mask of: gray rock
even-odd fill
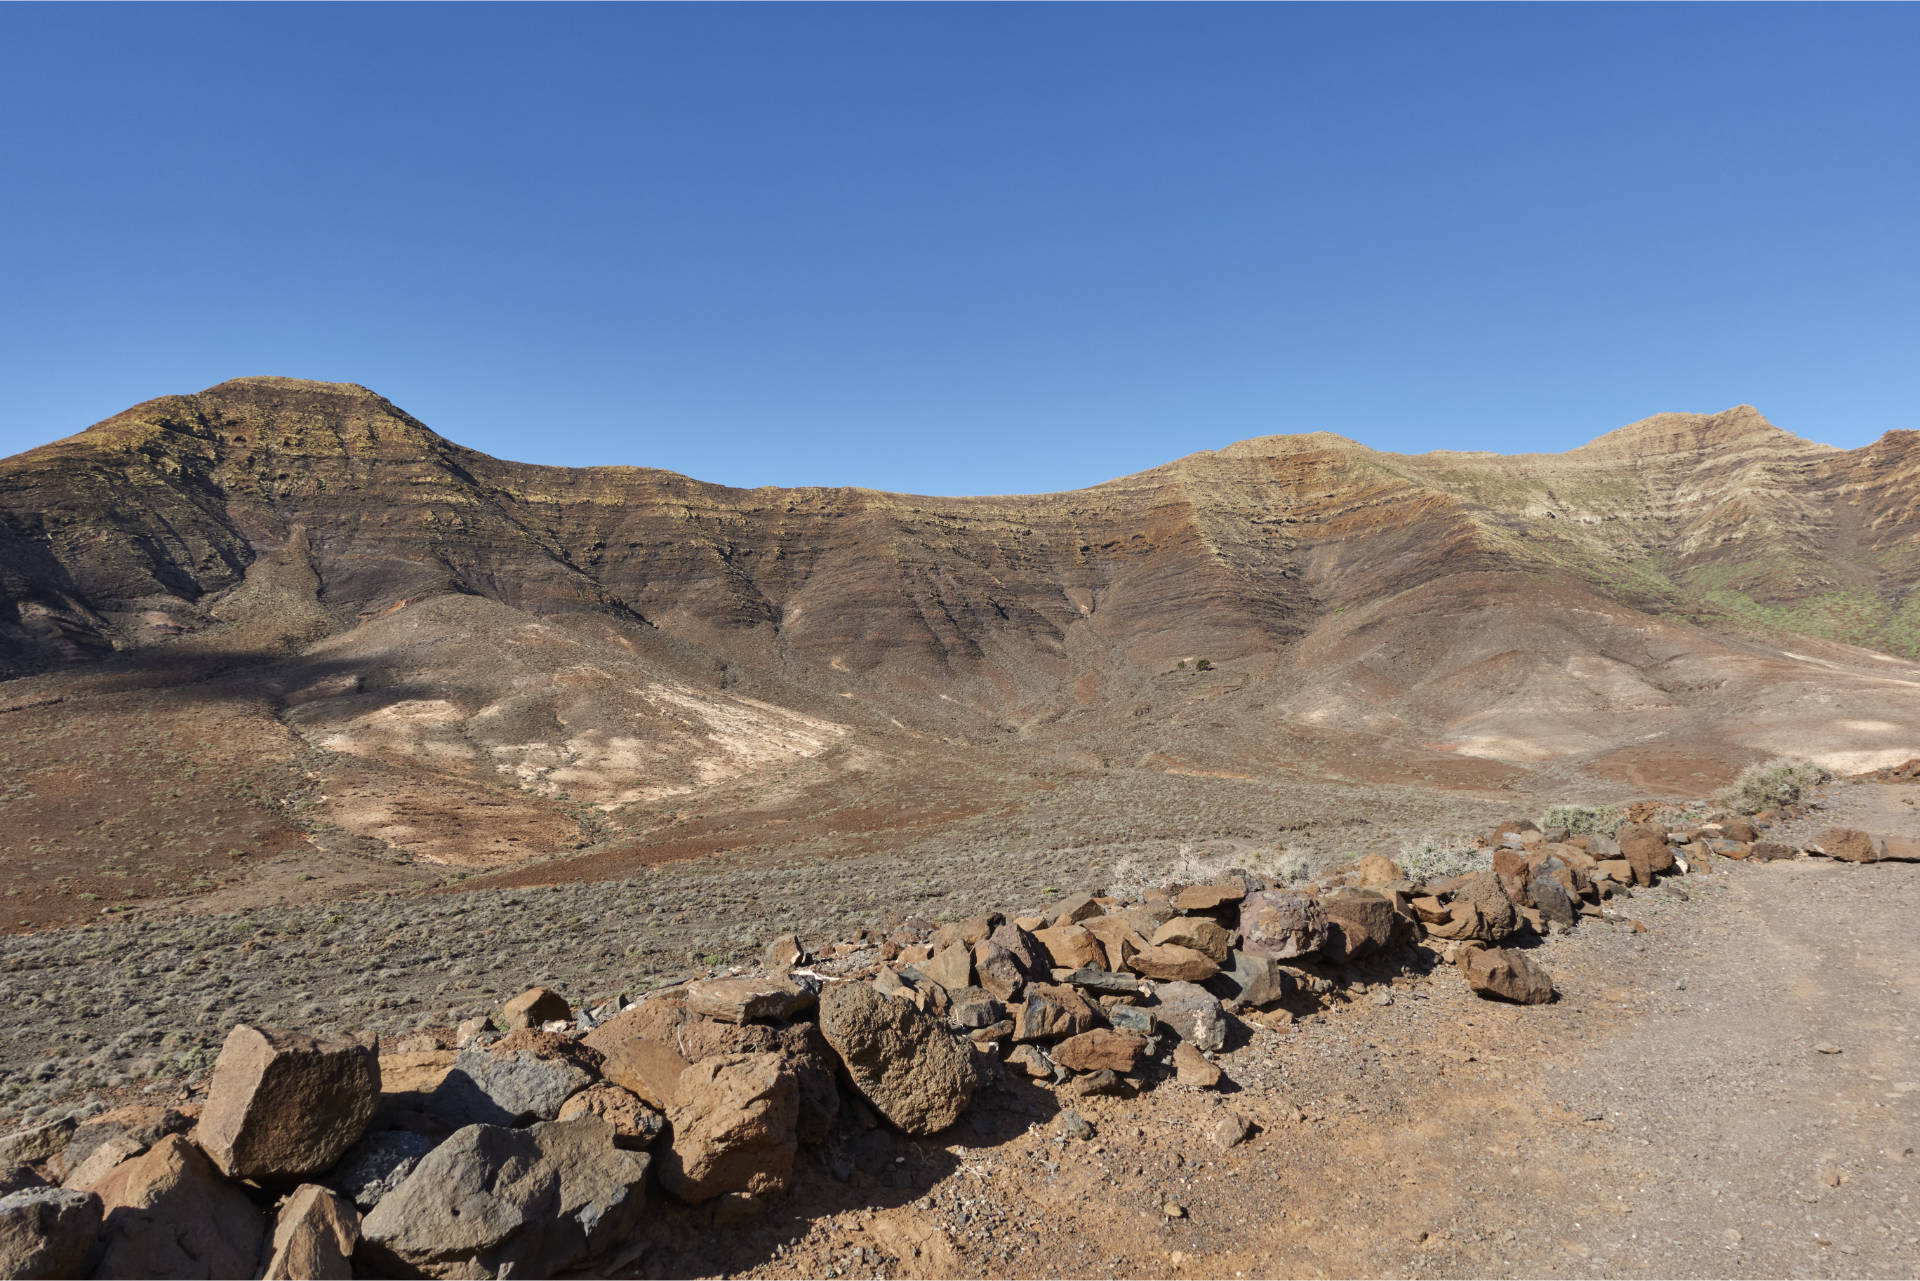
[[[404,1130],[388,1130],[369,1133],[347,1152],[324,1182],[363,1211],[369,1211],[407,1178],[436,1144],[427,1136]]]
[[[981,1082],[970,1046],[906,1001],[884,997],[866,984],[840,983],[827,987],[820,996],[820,1030],[860,1094],[886,1119],[905,1132],[918,1135],[933,1134],[958,1120]]]
[[[91,1193],[67,1189],[41,1188],[16,1192],[0,1198],[0,1276],[11,1278],[45,1278],[79,1276],[104,1215],[100,1199]]]
[[[990,992],[980,987],[967,987],[951,992],[950,1019],[956,1026],[970,1030],[990,1027],[1005,1017],[1004,1007]]]
[[[1311,895],[1290,891],[1265,891],[1246,896],[1240,911],[1241,950],[1249,954],[1277,960],[1286,960],[1317,952],[1326,940],[1327,925],[1317,901]]]
[[[637,1228],[644,1208],[644,1184],[650,1157],[615,1146],[613,1127],[594,1116],[536,1125],[523,1131],[479,1124],[459,1130],[431,1152],[399,1187],[383,1198],[362,1223],[362,1236],[376,1260],[438,1276],[548,1276],[574,1268],[626,1238]]]
[[[1272,958],[1255,956],[1243,950],[1236,950],[1229,954],[1227,967],[1211,982],[1246,1007],[1265,1009],[1281,1003],[1292,995],[1298,986],[1293,974]]]
[[[1067,1138],[1083,1140],[1092,1139],[1096,1130],[1078,1111],[1066,1110],[1060,1114],[1057,1123],[1058,1130]]]
[[[1529,883],[1528,892],[1535,906],[1547,920],[1564,927],[1569,927],[1575,924],[1577,912],[1575,904],[1557,879],[1548,875],[1535,875]]]
[[[1066,980],[1070,985],[1101,994],[1130,995],[1139,993],[1143,987],[1138,975],[1119,973],[1088,967],[1073,971]]]
[[[43,1188],[48,1186],[46,1181],[30,1167],[24,1164],[0,1166],[0,1197],[21,1191]]]
[[[1144,1036],[1152,1035],[1155,1020],[1151,1011],[1144,1007],[1125,1005],[1113,1005],[1105,1010],[1109,1024],[1117,1030],[1134,1032]]]
[[[573,1063],[523,1050],[499,1054],[479,1045],[461,1050],[452,1069],[426,1102],[427,1112],[451,1127],[478,1125],[511,1126],[554,1119],[567,1098],[592,1083],[593,1075]]]
[[[1218,999],[1198,985],[1185,982],[1169,982],[1156,985],[1157,1004],[1151,1008],[1155,1023],[1180,1039],[1200,1049],[1218,1051],[1225,1047],[1228,1027],[1224,1011]]]

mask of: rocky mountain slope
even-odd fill
[[[1251,440],[1078,492],[934,499],[856,489],[732,489],[640,467],[550,468],[499,461],[451,443],[366,388],[256,377],[146,403],[0,465],[0,786],[24,922],[263,877],[267,865],[360,887],[434,863],[492,869],[584,850],[565,875],[615,875],[643,863],[745,846],[866,852],[1054,806],[1053,848],[1071,847],[1132,799],[1179,831],[1262,841],[1349,813],[1403,802],[1439,820],[1487,792],[1705,791],[1753,760],[1791,750],[1857,769],[1912,756],[1919,710],[1920,432],[1844,452],[1797,439],[1744,406],[1713,416],[1661,414],[1562,455],[1384,454],[1328,433]]]

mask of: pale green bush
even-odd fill
[[[1743,771],[1725,799],[1728,805],[1744,814],[1751,814],[1766,809],[1776,809],[1800,803],[1812,789],[1833,779],[1833,771],[1809,761],[1786,758],[1779,758],[1763,766],[1753,766]]]

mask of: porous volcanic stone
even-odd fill
[[[242,1023],[231,1031],[216,1062],[196,1134],[198,1144],[224,1173],[240,1179],[289,1180],[327,1170],[366,1131],[378,1104],[381,1087],[379,1062],[374,1047],[347,1041],[324,1043],[294,1032],[260,1029]]]
[[[937,1132],[956,1121],[980,1085],[970,1045],[907,1002],[884,997],[866,984],[836,983],[821,992],[819,1028],[861,1095],[887,1120],[908,1134],[925,1135]]]
[[[19,1191],[0,1198],[0,1278],[55,1278],[79,1276],[102,1221],[102,1202],[94,1194],[73,1189],[43,1188]]]
[[[1319,950],[1326,938],[1326,923],[1317,901],[1310,895],[1289,891],[1265,891],[1246,896],[1240,910],[1242,950],[1253,956],[1282,960],[1308,955]]]
[[[617,1147],[612,1127],[593,1116],[540,1124],[523,1130],[483,1125],[463,1127],[435,1149],[400,1187],[383,1199],[362,1223],[362,1234],[378,1261],[383,1255],[401,1267],[440,1277],[485,1275],[550,1276],[572,1268],[626,1238],[637,1228],[644,1206],[644,1185],[650,1157]],[[374,1275],[388,1275],[397,1270],[388,1262]]]
[[[278,1208],[271,1245],[272,1255],[264,1274],[265,1281],[352,1281],[351,1257],[360,1237],[360,1213],[325,1186],[306,1184],[297,1188]]]
[[[790,1186],[798,1143],[799,1098],[796,1079],[780,1054],[718,1056],[687,1068],[667,1116],[671,1132],[670,1145],[662,1154],[659,1170],[662,1185],[680,1200],[696,1203],[734,1192],[755,1196],[775,1196]]]
[[[95,1186],[104,1210],[96,1263],[92,1275],[97,1278],[205,1277],[251,1277],[258,1266],[266,1236],[264,1219],[245,1195],[222,1177],[200,1149],[178,1135],[168,1135],[147,1152],[115,1168]]]

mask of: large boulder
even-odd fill
[[[1330,959],[1340,962],[1350,962],[1385,949],[1392,941],[1396,919],[1392,899],[1368,889],[1340,893],[1322,898],[1319,905],[1327,924],[1327,936],[1322,950]]]
[[[592,1083],[601,1056],[588,1047],[552,1033],[522,1031],[490,1045],[471,1044],[460,1052],[453,1067],[427,1101],[427,1112],[451,1129],[472,1125],[515,1125],[554,1120],[567,1099]]]
[[[1326,938],[1326,919],[1313,895],[1289,891],[1263,891],[1246,896],[1240,907],[1240,927],[1242,950],[1253,956],[1285,961],[1319,951]]]
[[[375,1276],[412,1270],[439,1277],[486,1275],[549,1276],[574,1268],[629,1236],[637,1228],[644,1208],[644,1188],[650,1157],[617,1147],[612,1127],[593,1116],[517,1129],[476,1124],[457,1131],[433,1151],[401,1186],[385,1197],[360,1226]]]
[[[329,1189],[312,1183],[299,1186],[278,1208],[271,1245],[272,1253],[264,1274],[264,1281],[351,1281],[353,1274],[351,1259],[360,1237],[360,1212]]]
[[[167,1135],[145,1153],[118,1166],[95,1186],[104,1210],[94,1278],[195,1278],[252,1277],[258,1266],[266,1236],[264,1219],[245,1194],[225,1180],[203,1152],[180,1135]]]
[[[1543,1003],[1551,1000],[1554,994],[1551,978],[1546,970],[1518,950],[1486,947],[1466,947],[1458,954],[1457,963],[1470,987],[1478,994],[1523,1004]]]
[[[858,1091],[889,1123],[910,1134],[927,1136],[957,1121],[980,1083],[970,1046],[906,1001],[886,998],[864,983],[835,983],[824,990],[820,999],[820,1029]]]
[[[94,1194],[73,1189],[42,1188],[19,1191],[0,1197],[0,1278],[57,1278],[79,1276],[102,1221],[102,1202]]]
[[[662,1185],[678,1199],[696,1204],[731,1192],[763,1197],[777,1195],[790,1186],[798,1143],[799,1103],[797,1081],[780,1054],[722,1056],[695,1064],[685,1071],[667,1116],[672,1137],[658,1167]]]
[[[382,1085],[376,1049],[349,1040],[323,1043],[301,1034],[240,1024],[231,1031],[216,1062],[195,1137],[202,1149],[230,1177],[259,1180],[292,1180],[328,1169],[366,1131],[378,1104]]]

